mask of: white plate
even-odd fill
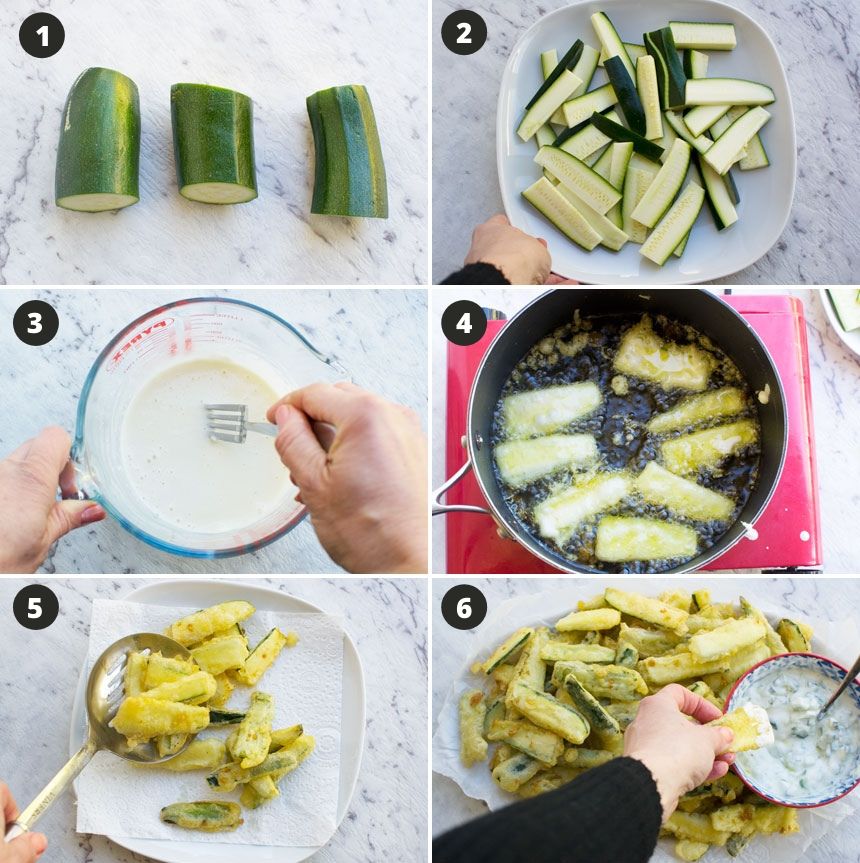
[[[777,241],[789,217],[795,185],[796,164],[794,119],[787,79],[775,46],[763,29],[744,13],[716,0],[604,0],[567,6],[541,18],[520,38],[509,57],[502,80],[497,113],[497,159],[502,198],[510,222],[531,235],[547,238],[555,272],[588,283],[682,284],[708,281],[737,272],[755,262]],[[643,33],[666,26],[670,20],[730,22],[735,26],[738,44],[732,52],[709,51],[709,77],[741,77],[771,85],[777,100],[767,108],[773,116],[760,133],[771,163],[769,167],[750,171],[733,170],[741,200],[737,207],[738,221],[720,234],[709,212],[703,212],[697,221],[682,258],[671,257],[662,268],[639,255],[640,246],[629,242],[617,253],[598,246],[590,253],[571,242],[523,199],[520,193],[542,175],[534,161],[536,141],[522,142],[515,132],[524,108],[541,83],[539,53],[556,47],[560,58],[577,38],[599,49],[599,43],[590,22],[591,14],[606,11],[624,41],[641,43]],[[605,82],[605,72],[598,67],[590,89]]]
[[[166,606],[201,608],[240,597],[249,601],[258,609],[277,612],[324,613],[320,608],[295,597],[272,590],[237,582],[198,580],[189,581],[162,581],[151,583],[125,596],[123,600]],[[298,863],[308,858],[323,846],[295,847],[202,843],[179,840],[170,841],[107,836],[115,843],[135,853],[167,863],[262,863],[267,860],[282,863]],[[337,812],[337,826],[343,820],[356,787],[364,743],[365,723],[365,695],[363,671],[357,649],[348,634],[344,633],[340,776]],[[69,749],[70,755],[76,752],[84,742],[86,732],[85,701],[87,666],[81,669],[72,712]]]
[[[835,311],[827,289],[819,289],[820,299],[830,323],[838,338],[842,341],[846,348],[858,357],[860,357],[860,330],[847,331],[843,328]],[[853,288],[838,288],[838,290],[857,290],[856,286]]]

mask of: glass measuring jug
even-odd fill
[[[213,558],[238,555],[254,551],[285,535],[306,516],[306,508],[294,500],[292,491],[271,511],[235,529],[209,532],[195,531],[177,526],[150,509],[134,492],[135,481],[122,457],[122,431],[124,418],[132,400],[154,371],[175,362],[192,359],[228,358],[249,368],[267,369],[268,375],[283,381],[290,390],[318,381],[331,382],[348,378],[344,368],[313,346],[294,326],[268,310],[241,300],[212,297],[184,299],[149,311],[122,329],[101,352],[86,378],[79,403],[72,459],[81,496],[97,502],[130,533],[159,549],[183,556]],[[206,423],[201,409],[201,425]]]

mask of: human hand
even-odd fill
[[[347,382],[335,384],[314,384],[287,395],[268,410],[268,420],[277,423],[279,432],[274,445],[300,491],[298,499],[308,507],[315,532],[333,560],[352,573],[414,573],[427,571],[427,472],[426,441],[415,413]],[[311,427],[313,421],[329,422],[337,431],[328,453],[321,446]]]
[[[704,727],[700,723],[704,724],[720,717],[722,713],[712,704],[679,684],[670,684],[654,695],[642,699],[635,719],[626,730],[624,740],[624,754],[643,762],[654,778],[660,795],[664,822],[677,807],[680,796],[706,782],[725,775],[735,755],[726,752],[733,740],[733,733],[725,727]],[[686,717],[693,717],[697,722],[690,722]]]
[[[25,833],[6,844],[0,839],[0,863],[34,863],[47,847],[47,838],[41,833]],[[4,825],[8,825],[18,817],[19,811],[16,803],[9,789],[4,783],[0,782],[0,802],[4,815]]]
[[[535,238],[512,226],[504,215],[498,214],[475,228],[472,237],[472,243],[465,261],[466,265],[482,262],[495,266],[512,285],[544,284],[550,275],[551,261],[545,240]]]
[[[57,501],[56,496],[58,485],[65,497],[77,494],[73,468],[69,460],[71,442],[67,433],[59,427],[48,427],[0,462],[0,572],[11,573],[35,572],[47,556],[53,543],[71,530],[102,520],[107,515],[100,506],[89,501],[66,500]]]

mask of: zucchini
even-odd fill
[[[662,266],[678,245],[687,237],[699,215],[705,196],[704,189],[691,180],[677,199],[656,225],[646,241],[640,248],[640,254],[657,264]]]
[[[641,136],[645,136],[645,112],[635,84],[636,77],[630,75],[621,57],[616,56],[608,58],[605,64],[605,69],[615,95],[616,100],[629,128]]]
[[[694,153],[694,158],[705,188],[707,202],[718,230],[723,230],[736,222],[738,217],[732,198],[729,184],[733,182],[728,172],[723,176],[717,173],[705,159],[698,153]]]
[[[713,629],[697,631],[690,639],[688,647],[690,652],[696,660],[703,662],[715,660],[741,649],[750,647],[766,637],[766,627],[751,615],[737,619],[729,619]]]
[[[485,675],[490,675],[500,665],[511,660],[533,635],[534,629],[527,627],[523,627],[512,634],[481,664],[480,669]]]
[[[616,655],[613,664],[624,667],[635,668],[639,660],[639,655],[638,651],[633,645],[619,641],[616,652]]]
[[[676,47],[680,49],[733,50],[737,44],[734,25],[730,23],[692,22],[670,21],[669,25]]]
[[[647,694],[648,688],[641,674],[634,668],[610,664],[596,665],[577,661],[558,663],[554,673],[554,679],[561,687],[568,676],[574,676],[593,697],[600,698],[608,698],[624,701],[634,700]]]
[[[546,123],[539,128],[535,134],[534,137],[538,147],[553,145],[557,137],[555,132],[550,124]]]
[[[620,58],[631,80],[635,80],[635,67],[624,45],[612,23],[606,14],[602,12],[598,12],[591,15],[591,22],[594,30],[602,46],[602,52],[605,56],[604,67],[608,59],[616,56]]]
[[[574,611],[557,621],[555,625],[556,630],[561,633],[580,631],[584,632],[593,631],[599,631],[612,629],[619,625],[621,620],[621,614],[615,609],[607,607],[602,608]]]
[[[647,53],[653,57],[664,110],[683,107],[685,103],[685,87],[687,79],[670,30],[666,28],[644,34],[644,41]]]
[[[541,53],[540,57],[542,76],[545,83],[558,65],[558,54],[556,49],[552,49]]]
[[[595,437],[586,434],[564,435],[559,434],[536,438],[501,442],[494,449],[494,456],[501,480],[510,487],[523,487],[541,477],[551,474],[563,468],[578,470],[595,462],[599,456]]]
[[[541,536],[562,544],[579,524],[616,505],[632,492],[633,480],[623,473],[599,473],[586,482],[552,493],[534,508],[534,519],[538,526]]]
[[[728,112],[731,106],[727,104],[719,105],[698,106],[688,111],[683,117],[684,123],[692,136],[697,137],[705,132],[713,126],[722,116]]]
[[[691,233],[692,232],[692,228],[690,229],[678,245],[673,251],[673,255],[677,257],[681,257],[685,249]]]
[[[708,55],[692,48],[683,52],[683,66],[685,74],[687,78],[706,78],[709,62]]]
[[[188,704],[200,704],[209,700],[216,690],[217,685],[213,676],[205,671],[198,671],[173,681],[164,683],[142,693],[142,697],[163,701],[180,702]]]
[[[245,716],[239,725],[230,749],[230,753],[234,760],[238,761],[243,771],[259,765],[268,756],[271,739],[272,724],[274,717],[274,700],[271,695],[261,692],[254,692],[251,697],[250,705]]]
[[[763,167],[767,167],[770,163],[759,134],[756,134],[746,146],[746,154],[738,161],[738,167],[744,171],[751,170]]]
[[[314,188],[311,212],[315,214],[380,218],[388,217],[388,199],[386,175],[378,130],[370,98],[363,85],[346,85],[316,92],[307,98],[307,108],[313,134],[316,159]]]
[[[217,632],[229,629],[235,624],[250,617],[256,610],[251,603],[241,600],[234,600],[225,602],[193,613],[170,625],[165,632],[166,635],[186,647],[197,644],[210,637]]]
[[[564,751],[564,745],[561,739],[557,734],[538,727],[530,722],[521,720],[511,721],[501,720],[493,723],[486,738],[492,742],[503,742],[548,766],[554,766]]]
[[[239,633],[211,639],[191,650],[194,661],[204,670],[213,675],[218,675],[228,670],[241,669],[247,657],[248,653],[244,638]]]
[[[602,153],[592,166],[593,170],[610,183],[610,178],[612,162],[613,150],[611,143],[604,149]]]
[[[630,160],[633,154],[633,142],[616,142],[611,145],[611,156],[609,178],[609,182],[623,195],[624,180],[626,175]],[[622,221],[621,202],[619,201],[607,214],[607,218],[614,224],[619,232],[621,231]],[[619,248],[629,239],[622,233]]]
[[[719,137],[704,155],[705,161],[720,175],[725,174],[739,157],[747,144],[758,131],[771,118],[769,112],[760,107],[754,107],[732,123],[730,127]]]
[[[564,689],[571,697],[576,707],[585,717],[594,730],[606,733],[617,734],[621,731],[619,724],[615,718],[604,709],[596,698],[584,688],[575,675],[571,673],[564,680]]]
[[[775,629],[789,652],[809,652],[811,649],[811,641],[796,622],[790,619],[782,618]]]
[[[556,111],[572,94],[582,83],[581,79],[567,69],[563,69],[550,87],[546,88],[540,97],[525,113],[516,131],[518,136],[524,141],[530,140],[542,126],[547,123]]]
[[[239,724],[245,717],[247,713],[222,710],[209,709],[209,726],[223,726],[235,724]]]
[[[742,79],[726,78],[707,78],[703,79],[691,79],[686,82],[684,106],[729,104],[734,106],[755,105],[766,105],[775,101],[775,96],[772,89],[766,85]]]
[[[216,738],[207,739],[196,739],[189,744],[183,752],[163,763],[158,766],[173,772],[181,772],[204,769],[209,770],[215,769],[227,761],[225,742]]]
[[[593,230],[597,232],[600,238],[600,243],[611,250],[618,251],[628,241],[628,237],[612,218],[617,205],[605,216],[600,214],[579,197],[576,193],[562,185],[558,187],[562,195],[569,200],[572,205],[586,221]],[[611,176],[611,152],[608,165],[607,176]],[[595,171],[600,174],[599,165],[595,165]]]
[[[562,662],[577,661],[602,664],[611,663],[615,656],[615,651],[611,648],[596,644],[570,644],[558,641],[550,641],[541,648],[541,657],[548,662]],[[559,686],[561,682],[557,682],[553,685]]]
[[[668,209],[680,189],[688,170],[690,158],[690,145],[678,138],[674,143],[668,157],[640,202],[633,211],[631,217],[647,227],[653,227]],[[670,247],[667,257],[672,250]]]
[[[483,692],[479,690],[468,690],[461,695],[459,703],[460,757],[461,763],[467,768],[478,762],[485,760],[488,752],[487,742],[484,738],[484,731],[487,709],[487,705]]]
[[[563,703],[549,694],[533,689],[523,684],[515,684],[510,688],[511,705],[537,726],[553,732],[573,744],[582,743],[590,732],[590,726],[587,720],[575,709]]]
[[[577,383],[560,385],[516,393],[504,398],[502,402],[503,428],[507,438],[520,438],[549,433],[591,414],[601,405],[602,397],[599,388],[592,380]]]
[[[659,145],[632,131],[627,129],[607,116],[594,113],[591,118],[591,123],[613,141],[633,143],[634,150],[652,161],[658,161],[664,153]]]
[[[584,94],[589,88],[595,72],[599,54],[595,49],[587,45],[583,45],[579,58],[571,70],[582,82],[570,96],[574,98]],[[561,126],[565,123],[563,111],[559,108],[551,117],[551,122]]]
[[[617,104],[617,97],[611,84],[607,84],[601,87],[565,102],[562,106],[565,124],[569,127],[574,127],[586,120],[594,113],[599,113]]]
[[[521,785],[531,778],[545,766],[539,761],[523,753],[519,753],[497,765],[492,772],[493,779],[502,789],[513,794]]]
[[[697,553],[698,547],[697,533],[690,527],[649,518],[606,516],[598,523],[595,551],[596,556],[600,561],[613,562],[667,560],[677,558],[691,558]]]
[[[583,49],[583,42],[577,39],[559,63],[547,74],[542,55],[542,66],[544,73],[544,80],[532,98],[525,106],[526,113],[540,101],[546,92],[552,88],[565,71],[571,71],[578,61]]]
[[[645,241],[647,234],[647,228],[632,218],[632,212],[641,200],[656,175],[657,171],[650,171],[638,168],[629,167],[625,180],[622,203],[622,230],[628,235],[630,242],[641,243]]]
[[[242,668],[237,671],[236,676],[241,683],[250,686],[256,685],[264,673],[273,663],[284,647],[290,643],[288,638],[275,626],[267,634],[246,657]]]
[[[151,689],[163,683],[175,681],[190,674],[197,669],[193,661],[165,657],[158,653],[151,653],[146,659],[142,690]],[[129,668],[133,658],[140,654],[130,654],[129,659]]]
[[[567,750],[564,757],[565,762],[573,765],[578,768],[589,769],[600,766],[608,762],[618,756],[607,750],[599,750],[582,747],[575,747]]]
[[[125,668],[123,674],[123,692],[125,696],[133,696],[141,694],[144,689],[149,657],[139,652],[132,652],[128,654]]]
[[[676,112],[670,111],[666,111],[664,115],[668,129],[671,129],[673,133],[699,152],[704,153],[708,151],[713,144],[713,141],[705,135],[693,136],[686,125],[682,116]]]
[[[713,468],[729,457],[758,441],[758,432],[756,424],[752,420],[743,419],[735,422],[695,432],[665,441],[661,445],[660,449],[662,461],[665,467],[675,474],[684,474],[695,473],[703,468]]]
[[[535,632],[531,640],[524,646],[516,665],[515,672],[511,679],[506,692],[506,708],[512,709],[511,691],[516,685],[523,684],[539,690],[543,689],[546,677],[546,664],[541,655],[542,648],[549,641],[549,631],[547,627],[539,627]]]
[[[544,175],[522,192],[523,197],[568,238],[590,252],[601,240],[600,235],[590,226],[582,215]],[[541,150],[553,149],[545,147]]]
[[[171,86],[171,109],[176,170],[180,194],[189,200],[212,204],[232,204],[249,202],[257,197],[253,131],[253,103],[249,97],[233,90],[201,84],[182,83]]]
[[[500,696],[495,698],[487,704],[484,716],[483,731],[483,738],[487,737],[494,723],[498,721],[505,721],[506,709],[504,697]]]
[[[637,85],[645,117],[645,126],[644,137],[649,140],[660,140],[663,136],[663,127],[658,85],[654,58],[650,54],[639,59],[636,67]]]
[[[624,42],[623,45],[628,56],[634,67],[637,65],[639,59],[647,53],[644,45],[633,43]],[[599,55],[598,66],[603,67],[607,56],[602,47]]]
[[[98,212],[121,209],[139,201],[139,156],[141,127],[138,89],[133,81],[121,73],[110,69],[95,67],[84,71],[73,83],[65,103],[57,155],[55,178],[55,200],[58,207],[79,212]]]
[[[207,727],[209,720],[208,708],[175,702],[158,700],[141,695],[124,699],[109,725],[135,744],[140,741],[171,734],[194,734]]]
[[[742,412],[746,406],[743,392],[735,387],[723,387],[684,398],[667,411],[653,415],[645,427],[653,434],[661,434],[675,430],[687,428],[704,422],[714,418],[732,416]]]
[[[241,826],[244,822],[241,816],[241,808],[238,803],[230,802],[197,801],[172,804],[161,809],[160,817],[163,822],[173,824],[184,829],[197,830],[208,832],[231,831]]]
[[[577,158],[584,160],[612,142],[610,138],[596,127],[590,118],[578,126],[564,130],[553,143],[554,146],[564,150]],[[604,116],[612,121],[620,124],[620,118],[614,110],[608,110]]]
[[[260,764],[245,770],[236,762],[224,765],[207,777],[207,783],[215,789],[226,792],[232,791],[237,785],[265,776],[278,774],[283,776],[297,768],[312,752],[316,743],[312,736],[304,734],[290,745],[268,755]]]
[[[270,753],[289,746],[302,736],[304,732],[303,726],[299,724],[271,731]]]
[[[158,737],[155,741],[155,746],[157,754],[159,758],[166,758],[169,756],[176,756],[186,743],[188,735],[184,734],[171,734]],[[195,742],[194,740],[191,745]]]
[[[671,512],[697,521],[726,521],[735,509],[735,503],[731,498],[671,473],[652,460],[637,478],[634,488],[645,500],[658,506],[664,506]]]

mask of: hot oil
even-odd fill
[[[642,319],[642,315],[615,315],[580,319],[577,312],[574,320],[542,339],[517,364],[505,384],[495,410],[492,440],[494,445],[504,440],[502,398],[519,392],[592,380],[600,389],[604,400],[596,412],[556,432],[563,433],[587,433],[596,436],[600,457],[599,470],[641,472],[649,461],[658,460],[660,442],[691,432],[691,427],[660,435],[651,434],[645,426],[652,416],[670,409],[691,392],[679,389],[664,390],[655,382],[619,375],[612,365],[624,332]],[[694,521],[633,496],[579,526],[561,547],[542,538],[533,516],[534,507],[553,492],[575,483],[582,475],[566,469],[517,489],[507,488],[496,473],[498,484],[514,516],[539,543],[573,562],[607,572],[630,573],[660,572],[675,568],[691,558],[609,564],[595,558],[596,525],[604,515],[641,516],[690,525],[698,536],[698,554],[715,544],[736,520],[756,484],[760,457],[759,443],[728,457],[717,468],[703,469],[687,478],[731,498],[736,506],[727,521]],[[709,353],[715,363],[706,388],[710,390],[731,385],[744,391],[745,408],[741,413],[695,425],[695,431],[747,417],[757,422],[754,395],[732,360],[703,334],[688,325],[656,315],[652,319],[654,332],[665,341],[695,345]]]

